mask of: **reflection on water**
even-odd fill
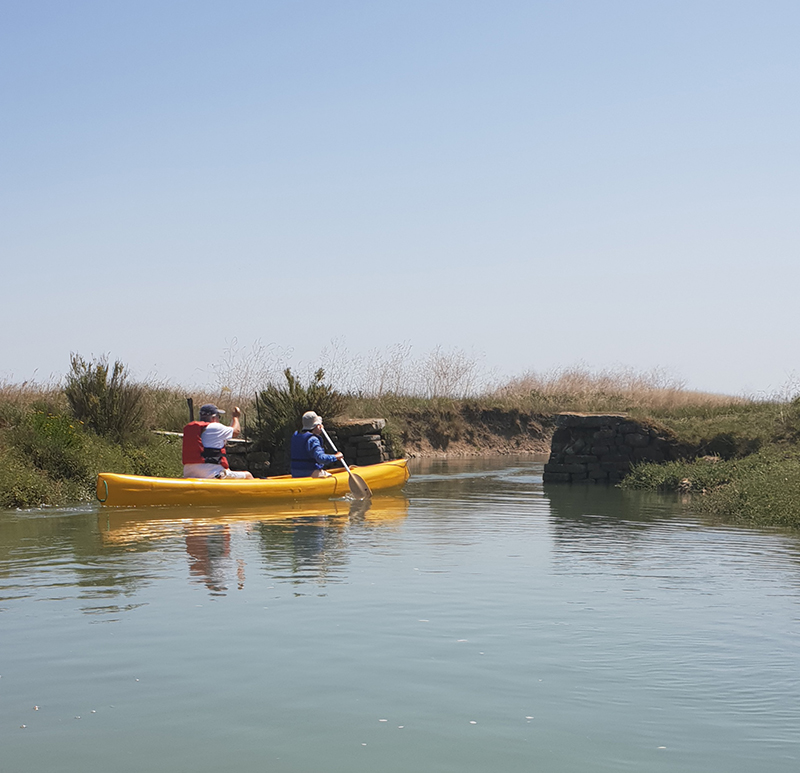
[[[215,525],[202,528],[187,528],[185,538],[187,552],[190,558],[189,569],[192,576],[199,577],[211,591],[220,592],[227,590],[227,582],[231,567],[230,544],[230,525]],[[239,589],[244,585],[244,562],[240,558],[237,562],[237,576],[240,582]]]
[[[335,501],[235,510],[215,508],[75,509],[0,513],[0,725],[3,771],[142,771],[301,771],[521,771],[794,772],[800,763],[800,671],[795,661],[800,631],[800,549],[795,534],[727,528],[702,521],[677,499],[600,487],[542,486],[542,464],[526,456],[493,459],[416,460],[404,493],[363,503]]]
[[[345,533],[348,529],[360,529],[392,524],[407,517],[408,499],[400,494],[376,496],[368,501],[337,500],[318,502],[298,502],[244,509],[198,508],[182,508],[102,510],[97,518],[103,545],[132,550],[150,550],[161,541],[175,541],[176,537],[183,537],[189,561],[190,575],[202,582],[215,594],[224,594],[231,587],[243,588],[246,581],[246,559],[236,555],[237,548],[256,535],[266,570],[279,579],[330,581],[335,574],[335,568],[346,564]]]

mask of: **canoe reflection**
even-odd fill
[[[300,502],[243,509],[195,508],[181,510],[177,519],[175,508],[161,514],[140,510],[102,511],[97,521],[104,545],[134,550],[161,540],[184,538],[190,577],[205,584],[213,594],[225,593],[234,580],[239,590],[245,586],[247,562],[242,556],[247,554],[246,542],[254,540],[269,572],[276,578],[297,581],[327,579],[336,566],[342,566],[347,560],[345,532],[350,529],[370,529],[399,522],[408,515],[408,500],[402,495],[383,495],[364,502],[341,500],[321,502]]]
[[[211,525],[276,521],[285,521],[295,519],[336,519],[336,525],[341,525],[340,520],[343,516],[350,522],[380,523],[401,520],[407,516],[408,500],[403,494],[374,496],[372,500],[354,501],[346,499],[317,502],[290,502],[279,504],[240,508],[197,507],[180,509],[174,507],[157,510],[125,509],[102,511],[98,517],[99,527],[104,543],[118,543],[137,542],[142,539],[156,539],[174,534],[176,524]]]

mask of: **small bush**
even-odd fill
[[[346,404],[346,398],[324,382],[324,369],[318,369],[309,384],[305,388],[288,367],[284,372],[287,386],[276,386],[271,384],[258,394],[256,432],[259,449],[271,453],[271,474],[278,474],[289,469],[288,445],[292,433],[301,428],[301,416],[308,411],[314,411],[326,419],[330,419],[342,413]]]
[[[125,443],[141,438],[145,430],[144,423],[143,386],[128,383],[125,366],[117,360],[111,369],[105,356],[94,362],[87,362],[74,352],[71,356],[71,366],[64,391],[75,418],[100,435]]]

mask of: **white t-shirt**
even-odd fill
[[[202,444],[204,448],[223,448],[228,440],[233,437],[233,428],[225,425],[219,422],[213,422],[207,426],[201,435]]]

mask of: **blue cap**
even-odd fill
[[[208,415],[208,416],[216,414],[222,415],[226,412],[220,409],[213,404],[204,404],[199,411],[200,416]]]

